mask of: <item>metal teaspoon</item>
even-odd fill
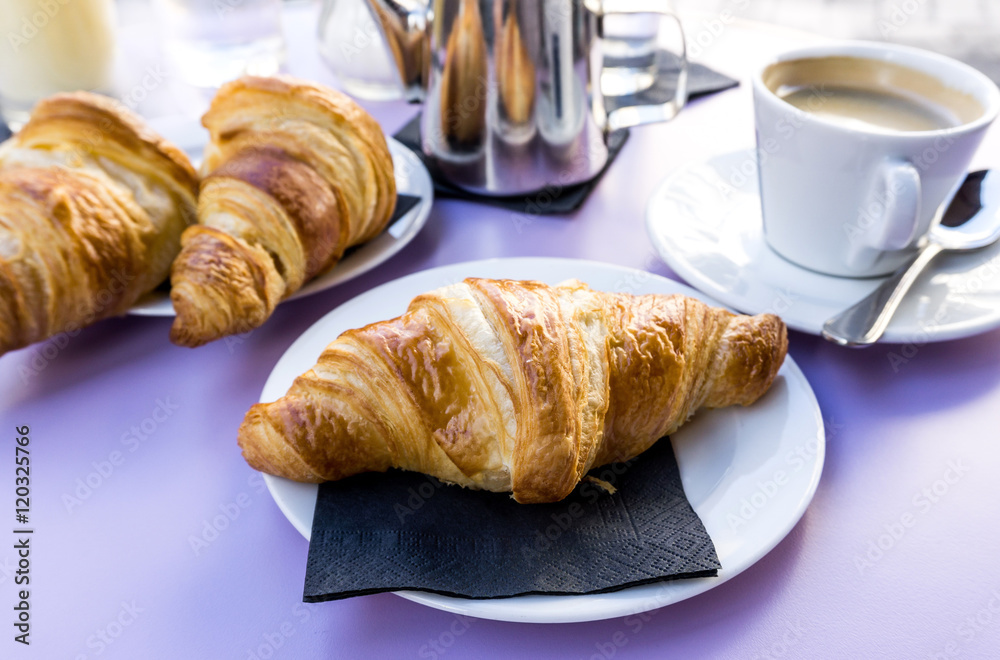
[[[1000,239],[1000,175],[995,169],[972,173],[966,178],[946,212],[941,224],[933,228],[927,238],[926,243],[916,255],[889,277],[873,292],[853,306],[826,321],[821,334],[838,345],[854,347],[866,347],[874,343],[882,336],[904,297],[919,275],[936,256],[944,251],[967,251],[985,247]]]

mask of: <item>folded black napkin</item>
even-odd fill
[[[9,128],[4,121],[0,118],[0,142],[1,142],[9,138],[12,134]]]
[[[501,207],[515,212],[546,215],[570,213],[581,206],[615,159],[628,138],[629,130],[617,131],[608,137],[608,159],[601,171],[589,181],[552,190],[546,190],[546,204],[538,205],[535,193],[506,196],[487,196],[466,191],[448,182],[431,162],[424,159],[421,148],[420,117],[419,113],[395,134],[395,138],[416,153],[428,168],[434,183],[436,193],[439,197],[470,200]],[[627,105],[661,103],[671,99],[676,83],[676,72],[679,68],[679,60],[667,51],[657,52],[660,75],[654,85],[640,94],[605,98],[609,110]],[[689,69],[688,82],[690,98],[725,90],[737,85],[738,81],[698,64],[692,64]],[[636,64],[630,60],[606,58],[605,66],[630,66]]]
[[[720,566],[713,543],[685,496],[670,441],[665,438],[633,461],[600,468],[590,473],[619,489],[611,495],[592,482],[584,482],[566,499],[556,504],[518,504],[506,494],[469,490],[444,484],[420,474],[397,471],[361,475],[320,485],[309,547],[304,593],[306,603],[398,590],[419,590],[460,597],[493,598],[532,594],[585,594],[609,592],[647,583],[690,577],[715,576]]]
[[[387,225],[387,227],[407,213],[421,201],[420,197],[403,194],[398,193],[393,213]]]

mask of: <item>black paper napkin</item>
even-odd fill
[[[466,191],[448,182],[433,164],[424,158],[421,147],[420,126],[420,112],[393,136],[414,152],[426,165],[434,182],[436,194],[440,197],[475,201],[533,215],[550,215],[571,213],[581,206],[617,156],[629,136],[629,130],[617,131],[608,137],[608,159],[601,171],[593,178],[585,182],[552,190],[546,190],[546,202],[543,206],[537,203],[537,193],[506,196],[487,196]],[[665,51],[659,51],[656,56],[661,74],[651,88],[639,94],[605,98],[609,110],[627,105],[661,103],[670,99],[674,92],[679,61],[675,56]],[[699,64],[690,64],[688,77],[689,99],[738,86],[738,81]],[[604,66],[632,66],[638,64],[630,60],[607,58]]]
[[[393,212],[387,225],[389,226],[407,213],[421,201],[420,197],[403,194],[398,194]]]
[[[612,484],[618,491],[611,495],[592,482],[584,482],[565,500],[552,504],[519,505],[506,494],[470,490],[444,484],[424,475],[399,471],[359,475],[339,481],[321,484],[315,510],[305,579],[304,602],[317,602],[397,590],[418,590],[468,598],[495,598],[531,594],[598,594],[652,582],[691,577],[715,576],[720,566],[712,541],[685,496],[670,441],[666,437],[633,461],[595,469],[591,474]]]

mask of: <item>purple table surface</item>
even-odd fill
[[[391,262],[343,286],[280,306],[270,322],[247,337],[188,351],[167,342],[170,319],[132,317],[101,322],[60,345],[47,342],[0,358],[0,414],[4,524],[0,531],[0,597],[3,658],[232,658],[237,660],[338,657],[498,658],[781,657],[995,657],[1000,644],[1000,479],[1000,330],[948,343],[845,350],[805,334],[791,333],[790,352],[814,387],[828,428],[827,460],[817,494],[801,522],[771,553],[735,579],[692,599],[641,615],[584,624],[534,625],[461,618],[387,594],[313,605],[301,603],[307,543],[286,520],[235,445],[235,431],[277,360],[297,336],[328,311],[374,286],[421,269],[478,258],[527,255],[577,257],[634,267],[677,278],[653,252],[643,226],[644,203],[659,180],[686,162],[753,144],[750,97],[746,86],[692,103],[673,123],[638,129],[583,210],[569,217],[528,217],[465,202],[438,200],[422,233]],[[694,18],[686,24],[704,62],[742,79],[775,52],[819,38],[758,25]],[[14,435],[18,425],[31,426],[30,648],[14,643],[17,557],[14,517]],[[291,72],[334,84],[314,52],[315,5],[306,3],[287,11]],[[391,133],[415,111],[399,102],[366,105]],[[1000,140],[993,130],[976,166],[1000,165]],[[142,21],[122,27],[124,36],[141,34]]]

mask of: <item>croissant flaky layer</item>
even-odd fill
[[[180,234],[194,219],[198,177],[184,154],[147,128],[138,117],[111,99],[83,92],[55,95],[39,103],[21,132],[0,146],[0,354],[123,312],[165,279],[180,247]]]
[[[361,472],[400,468],[424,473],[463,486],[511,493],[518,502],[553,502],[566,497],[591,468],[633,458],[676,429],[698,409],[751,404],[768,390],[787,354],[785,324],[775,315],[741,316],[681,295],[639,295],[596,292],[576,281],[554,286],[528,281],[469,279],[415,298],[403,316],[346,332],[326,348],[313,368],[297,378],[285,397],[271,403],[253,405],[239,430],[239,443],[249,464],[258,470],[302,482],[336,480]]]
[[[177,345],[194,346],[257,327],[268,319],[278,303],[300,289],[304,283],[334,266],[348,248],[371,239],[384,229],[394,209],[396,194],[392,159],[383,133],[373,118],[346,96],[334,90],[286,76],[267,78],[250,76],[223,85],[202,121],[210,132],[198,205],[198,224],[186,231],[171,273],[171,296],[177,315],[170,337]]]

